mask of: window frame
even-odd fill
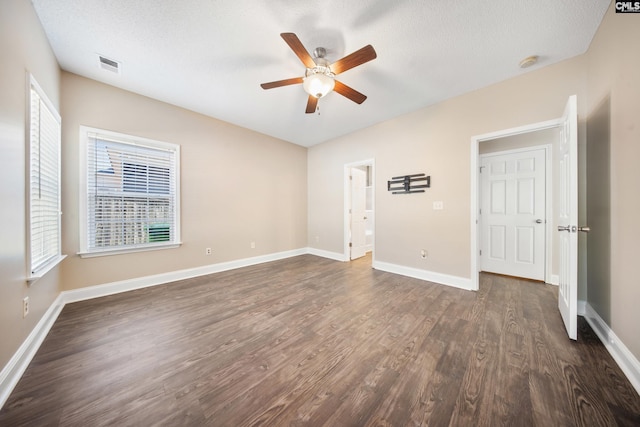
[[[26,262],[27,272],[26,277],[28,284],[34,282],[42,277],[58,265],[66,256],[62,254],[62,200],[61,195],[62,191],[61,162],[61,116],[42,88],[31,73],[27,73],[27,99],[25,128],[26,126],[26,154],[25,158],[26,166],[26,224]],[[32,131],[33,125],[32,92],[36,93],[39,99],[39,108],[45,107],[57,124],[55,131],[56,139],[54,149],[56,153],[55,172],[55,177],[48,177],[55,183],[57,194],[56,208],[57,212],[57,219],[55,228],[56,242],[55,254],[51,255],[44,261],[34,266],[35,260],[33,242],[34,235],[37,234],[34,230],[35,223],[32,219],[32,214],[34,210],[34,195],[32,191],[32,183],[34,168],[33,160],[34,140]],[[38,177],[42,176],[43,169],[38,166]],[[42,140],[38,132],[38,146]],[[40,120],[37,127],[40,131],[41,122]],[[39,112],[38,118],[42,117]],[[47,231],[51,232],[52,228]]]
[[[157,250],[172,249],[181,246],[180,213],[180,145],[127,134],[81,125],[79,129],[80,166],[79,191],[79,249],[78,255],[83,258],[95,257]],[[146,149],[172,151],[174,156],[173,166],[175,178],[174,207],[174,238],[166,243],[152,242],[134,244],[129,247],[123,246],[100,248],[89,248],[89,242],[90,226],[89,222],[88,177],[89,170],[88,163],[89,146],[92,140],[92,135],[97,135],[102,138],[116,143],[142,147]]]

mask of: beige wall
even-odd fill
[[[640,104],[640,51],[634,44],[640,37],[640,22],[636,14],[615,14],[612,6],[605,17],[588,51],[588,123],[587,133],[588,191],[588,221],[592,230],[588,238],[588,302],[636,357],[640,360],[640,308],[640,288],[638,276],[638,247],[640,240],[640,230],[637,219],[640,211],[640,168],[638,164],[640,157],[640,128],[639,124]]]
[[[44,278],[28,286],[25,280],[27,271],[26,248],[26,222],[25,218],[26,198],[25,180],[26,172],[25,152],[28,143],[26,113],[26,103],[28,91],[27,72],[33,75],[57,109],[60,101],[60,70],[51,49],[29,0],[1,0],[0,5],[0,82],[0,222],[4,226],[0,234],[0,367],[4,367],[28,335],[59,293],[58,270],[54,269]],[[22,318],[22,299],[29,295],[31,304],[30,313],[26,318]]]
[[[473,136],[557,118],[561,116],[568,97],[577,93],[579,115],[584,116],[586,101],[586,69],[584,55],[525,74],[516,78],[473,92],[446,101],[310,148],[308,154],[309,182],[309,243],[318,249],[343,253],[343,164],[375,157],[375,260],[465,278],[470,278],[470,142]],[[431,176],[431,187],[424,194],[392,195],[386,190],[386,181],[393,176],[425,172]],[[432,201],[444,201],[444,211],[432,210]],[[584,122],[580,121],[580,144],[584,145]],[[427,249],[429,254],[426,260],[420,258],[420,249]]]
[[[63,190],[63,252],[70,255],[62,266],[64,289],[70,289],[140,277],[307,247],[306,149],[298,146],[69,73],[62,72],[63,157],[64,161]],[[84,125],[181,145],[181,232],[183,244],[181,248],[83,259],[76,255],[79,249],[78,196],[79,168],[79,125]],[[214,249],[211,256],[204,255],[207,247]],[[257,248],[249,247],[253,240]]]

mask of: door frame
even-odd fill
[[[350,229],[351,225],[350,220],[351,194],[350,175],[350,169],[354,167],[370,166],[371,170],[372,204],[372,208],[373,214],[371,219],[373,231],[372,248],[372,262],[375,262],[375,242],[376,238],[375,225],[375,181],[375,159],[372,158],[345,164],[344,167],[344,201],[343,238],[343,252],[345,261],[350,262],[350,249],[349,245],[350,241]]]
[[[482,157],[515,154],[530,151],[544,150],[545,168],[545,242],[544,250],[545,252],[544,259],[544,279],[545,283],[558,284],[558,278],[553,276],[551,269],[553,249],[553,236],[552,232],[553,218],[553,208],[552,204],[553,200],[552,170],[553,168],[552,157],[553,144],[540,144],[525,147],[493,152],[482,154],[478,154],[478,165]],[[484,196],[482,192],[482,181],[480,177],[480,170],[478,166],[478,213]],[[479,252],[482,247],[482,232],[480,231],[478,235],[478,258]],[[482,216],[479,214],[478,223],[478,230],[481,230],[482,224]],[[478,271],[480,269],[481,260],[477,259]],[[489,141],[492,139],[486,139],[483,141]]]
[[[555,119],[531,124],[474,136],[471,137],[470,150],[470,177],[471,181],[470,202],[470,277],[471,284],[470,289],[478,291],[479,287],[479,268],[478,270],[479,242],[480,226],[479,219],[480,193],[479,188],[480,184],[479,169],[479,145],[481,142],[511,136],[558,127],[562,124],[561,119]],[[551,227],[547,227],[549,233]]]

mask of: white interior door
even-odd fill
[[[578,242],[577,233],[578,229],[577,170],[577,102],[575,94],[569,98],[562,118],[561,133],[558,155],[554,156],[558,163],[559,177],[557,181],[559,186],[559,197],[557,209],[557,222],[560,235],[559,290],[558,301],[559,309],[569,337],[573,340],[577,339],[577,284]]]
[[[543,148],[482,155],[481,160],[481,254],[480,259],[482,271],[533,279],[543,281],[545,277],[546,216],[546,154]]]
[[[366,189],[367,174],[365,170],[357,168],[351,168],[351,216],[350,221],[351,227],[351,244],[350,259],[356,259],[364,256],[367,248],[366,235]]]

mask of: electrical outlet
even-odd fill
[[[253,249],[255,249],[256,245],[254,241],[253,240],[250,244],[250,247]]]
[[[426,259],[428,255],[428,251],[424,249],[422,249],[421,252],[421,257],[422,259]]]
[[[444,209],[443,205],[443,201],[434,201],[433,204],[433,210],[442,210]]]
[[[206,248],[205,250],[205,254],[207,255],[211,255],[212,253],[212,249],[210,248]]]
[[[30,301],[28,296],[23,298],[23,318],[25,318],[29,313],[30,305]]]

